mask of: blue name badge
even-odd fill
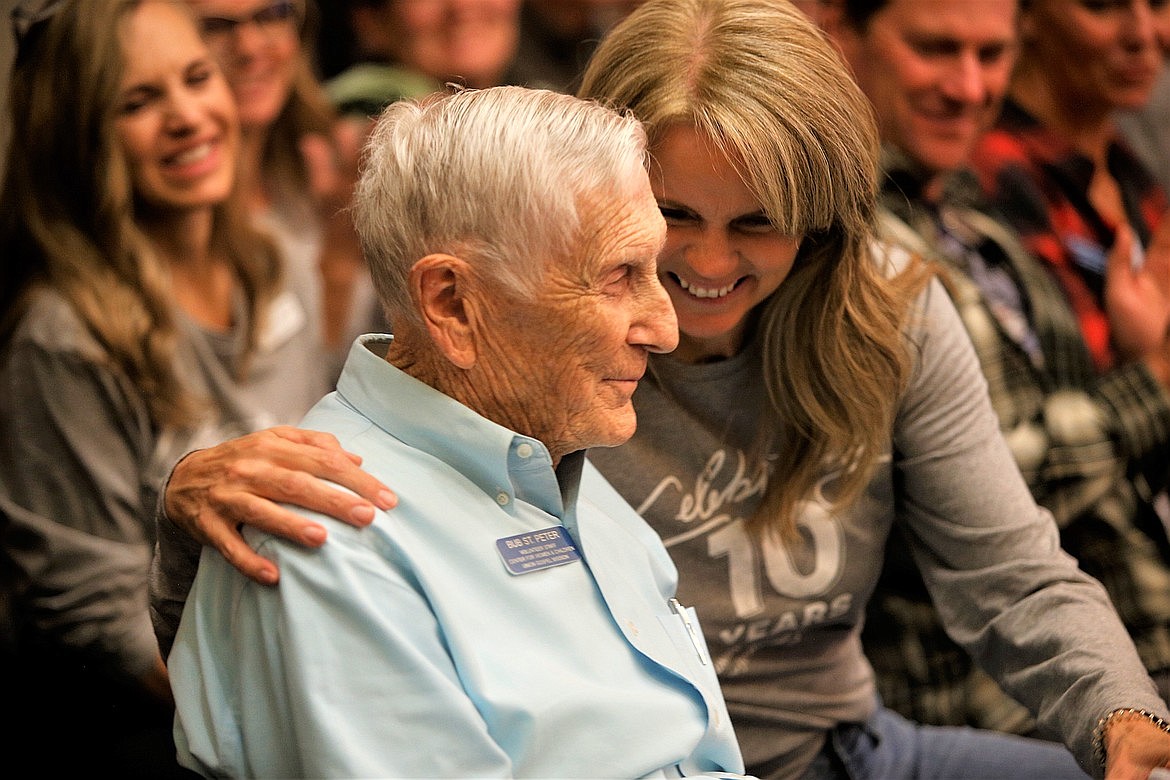
[[[514,575],[522,575],[548,568],[567,564],[580,560],[580,555],[563,525],[497,539],[497,548],[509,572]]]

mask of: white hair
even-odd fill
[[[589,101],[554,92],[507,86],[453,93],[391,104],[380,116],[366,146],[363,171],[355,191],[353,215],[380,299],[392,319],[418,316],[411,305],[407,283],[412,265],[427,254],[448,253],[472,262],[482,278],[490,278],[521,295],[533,293],[548,262],[565,259],[585,248],[590,227],[589,210],[598,198],[622,198],[646,163],[646,136],[638,120]]]

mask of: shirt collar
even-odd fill
[[[1031,156],[1071,182],[1073,187],[1087,189],[1095,167],[1091,159],[1078,151],[1062,136],[1056,133],[1042,123],[1022,106],[1009,97],[1005,99],[996,126],[1013,134],[1028,148]]]
[[[341,398],[379,427],[406,444],[435,457],[461,473],[508,513],[515,514],[514,504],[517,498],[563,519],[566,507],[575,504],[584,454],[564,457],[554,474],[550,454],[542,442],[507,429],[391,365],[383,357],[393,337],[382,333],[359,336],[352,346],[336,389]]]
[[[945,205],[980,209],[987,207],[978,180],[972,169],[964,167],[944,175],[943,194],[938,204],[931,204],[926,201],[924,191],[931,175],[921,166],[913,161],[900,149],[886,143],[882,148],[881,161],[883,175],[881,193],[882,203],[901,217],[911,208],[927,208],[933,211]]]

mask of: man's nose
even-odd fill
[[[986,69],[976,53],[961,53],[947,74],[943,86],[948,98],[964,104],[983,104],[988,94]]]
[[[679,336],[677,318],[671,301],[668,294],[656,277],[653,284],[645,291],[642,304],[630,331],[630,342],[643,347],[652,352],[663,353],[672,351],[678,346]]]

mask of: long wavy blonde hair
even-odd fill
[[[111,367],[124,373],[145,399],[156,426],[176,426],[190,421],[200,405],[177,376],[174,360],[178,335],[169,271],[136,219],[136,203],[128,165],[116,139],[115,113],[123,68],[121,37],[128,18],[143,0],[72,0],[22,44],[10,86],[10,115],[13,125],[4,184],[0,196],[0,345],[7,346],[32,289],[42,284],[60,293],[109,355]],[[273,245],[253,229],[235,194],[214,209],[212,244],[228,258],[250,309],[248,343],[252,345],[266,305],[280,281],[280,263]],[[186,3],[174,3],[188,13]]]
[[[880,145],[870,105],[824,34],[786,0],[649,0],[610,32],[590,61],[579,95],[629,110],[646,125],[651,149],[670,127],[693,126],[725,153],[780,233],[805,237],[790,275],[758,310],[757,335],[762,341],[763,379],[770,402],[757,444],[758,454],[775,453],[774,469],[760,509],[748,524],[753,529],[792,533],[796,504],[811,494],[827,465],[841,470],[832,501],[837,508],[849,505],[862,493],[888,443],[898,399],[913,364],[902,330],[927,275],[920,267],[891,278],[872,256]]]

